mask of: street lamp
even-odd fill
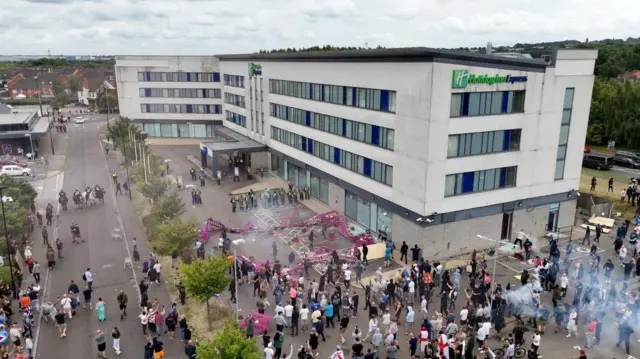
[[[495,277],[498,250],[501,246],[505,244],[511,243],[507,241],[501,241],[492,239],[478,234],[477,237],[482,240],[486,240],[496,243],[495,248],[493,248],[494,254],[493,253],[494,260],[491,279],[493,285],[490,290],[489,297],[490,305],[492,309],[490,319],[493,320],[493,306],[492,308],[493,301],[491,293],[497,285]],[[484,277],[483,280],[484,282]]]
[[[4,202],[13,202],[13,199],[10,197],[4,197],[3,192],[4,187],[0,187],[1,208],[2,210],[3,222],[5,238],[6,247],[8,255],[8,261],[10,273],[11,282],[12,290],[16,299],[19,298],[13,273],[11,249],[9,242],[8,231],[6,220],[6,216]]]
[[[237,298],[238,294],[237,292],[238,286],[237,269],[237,246],[238,246],[247,242],[244,239],[240,238],[232,241],[233,247],[233,257],[234,264],[233,262],[234,272],[234,280],[236,300],[235,302],[236,306],[236,320],[238,320],[239,306]]]

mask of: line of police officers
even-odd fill
[[[232,212],[236,212],[238,205],[243,212],[257,207],[261,203],[264,208],[277,207],[286,204],[287,199],[289,204],[291,204],[310,199],[311,195],[309,186],[304,186],[300,188],[294,187],[290,187],[289,191],[283,188],[268,189],[257,195],[252,189],[247,193],[241,195],[233,196],[230,201],[232,208]]]

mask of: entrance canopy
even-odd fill
[[[231,156],[233,152],[249,153],[266,151],[268,148],[264,145],[232,130],[222,126],[215,126],[214,130],[215,136],[224,138],[218,141],[204,142],[200,143],[202,162],[204,162],[205,156],[213,158],[212,164],[214,173],[216,172],[218,163],[217,156],[224,154]]]

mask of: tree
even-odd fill
[[[161,197],[160,200],[154,202],[149,214],[143,217],[142,221],[147,230],[149,236],[153,237],[158,227],[163,223],[178,217],[185,212],[185,204],[179,196],[177,192],[170,192],[169,194]]]
[[[80,84],[78,80],[75,76],[71,75],[68,78],[68,87],[72,94],[77,94],[77,93],[80,89]]]
[[[101,111],[105,111],[112,112],[118,108],[118,100],[116,96],[110,92],[106,91],[99,94],[96,102],[97,108]]]
[[[167,221],[156,228],[150,242],[151,248],[157,253],[164,256],[168,256],[176,252],[181,258],[184,263],[190,263],[192,259],[193,247],[198,238],[197,221],[193,219],[183,221],[181,217],[177,217]]]
[[[197,353],[197,358],[239,359],[237,358],[248,359],[259,359],[262,355],[262,351],[258,348],[254,339],[247,338],[244,332],[238,326],[236,322],[225,321],[222,329],[216,332],[215,336],[211,339],[198,344]]]
[[[17,201],[5,201],[4,206],[4,213],[6,214],[7,234],[7,238],[13,238],[19,236],[25,228],[29,214],[29,210],[24,207]],[[0,241],[4,244],[5,236],[4,225],[0,222],[0,231],[1,237]],[[0,250],[4,250],[5,246],[1,246]]]
[[[69,97],[63,85],[59,83],[55,83],[53,86],[52,90],[55,98],[55,104],[59,108],[61,108],[65,106],[69,101]]]
[[[4,176],[0,176],[0,185],[3,189],[3,195],[6,197],[10,197],[13,201],[19,203],[23,208],[30,209],[37,195],[37,193],[30,183],[25,180],[26,179],[2,175]]]
[[[227,276],[226,272],[232,264],[225,257],[221,256],[213,256],[206,260],[198,259],[189,264],[181,264],[179,268],[181,275],[181,282],[184,286],[187,293],[198,300],[206,303],[207,311],[207,316],[209,328],[211,328],[210,298],[225,291],[233,279]]]
[[[141,183],[138,187],[143,196],[154,201],[154,202],[160,199],[167,191],[167,184],[160,179],[155,178],[147,183]]]

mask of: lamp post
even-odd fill
[[[52,155],[55,155],[54,145],[52,135],[52,130],[51,132],[53,125],[52,127],[53,123],[52,122],[53,120],[51,115],[49,118],[49,128],[48,130],[50,139]]]
[[[129,172],[129,166],[126,154],[126,148],[125,143],[123,138],[122,145],[122,149],[125,163],[126,183],[128,184],[129,190],[129,192],[128,190],[130,200],[132,200],[132,193],[131,195],[132,190],[130,181]]]
[[[15,298],[18,299],[18,293],[16,288],[16,284],[14,279],[12,261],[11,249],[9,241],[7,224],[6,221],[6,216],[4,202],[13,202],[13,199],[9,197],[5,198],[3,194],[3,187],[0,187],[0,200],[2,212],[5,238],[6,248],[8,255],[8,262],[10,271],[11,285],[13,293]]]
[[[492,285],[491,290],[493,290],[497,285],[495,278],[496,267],[498,250],[501,246],[505,244],[511,243],[507,241],[500,241],[489,238],[478,234],[477,237],[483,240],[487,240],[495,243],[495,247],[493,249],[494,253],[493,257],[494,257],[492,273],[491,278]],[[490,319],[493,320],[493,310],[492,306],[493,302],[491,292],[489,296],[490,305],[492,309]]]
[[[232,241],[233,247],[233,258],[234,275],[235,295],[237,296],[238,283],[237,272],[237,246],[246,242],[244,239],[240,238]],[[239,305],[236,297],[235,307],[236,305],[236,320],[238,320]]]
[[[29,137],[30,143],[31,151],[30,151],[35,158],[35,154],[34,150],[32,137],[30,133],[28,133],[24,135],[27,137]]]

